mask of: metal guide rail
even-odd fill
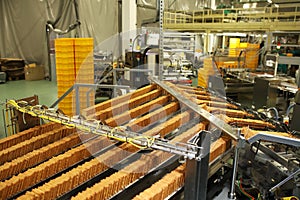
[[[237,140],[238,138],[236,134],[236,131],[229,125],[225,122],[219,118],[210,113],[204,109],[203,109],[195,103],[185,97],[177,91],[170,87],[168,85],[154,77],[149,77],[150,80],[161,87],[166,91],[168,92],[177,99],[181,103],[185,105],[201,116],[203,117],[210,122],[230,136],[232,139]]]
[[[145,136],[141,134],[125,130],[125,127],[117,127],[113,128],[103,124],[101,121],[93,119],[83,119],[78,116],[72,117],[67,116],[63,114],[52,108],[50,109],[44,106],[40,105],[30,106],[27,102],[23,101],[17,102],[13,100],[7,101],[7,105],[12,107],[25,114],[27,114],[64,125],[70,128],[76,128],[86,132],[104,136],[110,139],[123,142],[129,143],[140,149],[148,149],[148,148],[160,150],[167,152],[172,153],[183,156],[190,159],[200,160],[205,155],[202,151],[202,147],[192,144],[181,143],[177,142],[173,144],[168,140],[159,138],[154,136]]]

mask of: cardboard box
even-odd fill
[[[36,80],[43,80],[45,77],[45,73],[44,66],[39,66],[34,63],[32,64],[26,65],[25,68],[25,80],[31,81]]]

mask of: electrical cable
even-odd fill
[[[136,147],[141,149],[145,149],[149,148],[153,145],[155,141],[155,137],[143,136],[130,137],[127,135],[125,135],[125,139],[120,137],[116,136],[115,132],[117,131],[125,134],[124,130],[126,129],[123,127],[115,127],[113,128],[105,134],[101,134],[97,132],[98,128],[99,130],[103,124],[102,122],[95,119],[89,119],[84,121],[88,122],[92,122],[96,123],[96,128],[94,129],[91,128],[83,125],[74,123],[71,118],[67,119],[57,119],[51,116],[47,115],[48,111],[48,114],[53,113],[57,114],[54,109],[46,109],[42,106],[41,105],[29,106],[27,102],[25,101],[17,102],[13,100],[9,100],[6,104],[12,106],[24,114],[29,114],[35,117],[37,117],[65,125],[68,128],[76,128],[89,132],[100,135],[104,135],[109,138],[123,142],[126,142],[131,144]],[[141,144],[139,143],[144,142]]]
[[[31,106],[23,102],[18,104],[15,100],[8,100],[7,103],[7,107],[12,107],[17,110],[35,117],[53,122],[64,125],[69,128],[76,128],[82,131],[102,136],[118,141],[128,143],[140,149],[157,149],[165,151],[174,153],[185,156],[191,159],[202,159],[199,155],[200,152],[199,147],[192,144],[185,144],[182,146],[175,145],[170,143],[166,140],[164,140],[155,137],[142,135],[134,132],[126,131],[126,127],[119,126],[114,128],[105,125],[100,121],[93,119],[86,120],[74,117],[67,116],[63,114],[58,113],[56,109],[47,109],[42,106]]]
[[[251,200],[255,200],[255,198],[245,191],[242,185],[242,177],[238,182],[238,186],[241,192]]]

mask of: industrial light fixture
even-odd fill
[[[237,33],[218,33],[215,35],[220,36],[230,36],[241,37],[245,37],[248,35],[245,33],[241,33],[235,32]]]

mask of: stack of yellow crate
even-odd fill
[[[248,43],[248,45],[246,53],[246,67],[252,69],[252,70],[256,69],[258,65],[259,51],[259,44],[252,44]]]
[[[198,86],[204,87],[207,88],[208,86],[208,79],[210,75],[214,75],[214,74],[218,73],[218,71],[216,67],[215,67],[211,57],[207,58],[205,58],[204,61],[203,68],[198,69]]]
[[[248,43],[246,42],[241,42],[239,48],[242,50],[247,48],[248,47]]]
[[[94,69],[93,48],[93,39],[91,38],[76,38],[75,41],[75,53],[77,72],[76,83],[83,83],[94,84]],[[82,87],[79,92],[80,102],[80,107],[81,109],[85,108],[94,104],[95,98],[95,93],[93,92],[87,94],[88,91],[90,91],[90,88]],[[87,97],[88,95],[89,99],[88,101]]]
[[[57,81],[58,91],[58,97],[60,97],[72,86],[76,83],[87,83],[94,84],[94,73],[93,50],[93,38],[60,38],[55,40],[56,62]],[[58,107],[66,114],[71,116],[75,114],[76,105],[75,104],[75,95],[74,91],[68,95],[59,103]],[[90,97],[87,103],[87,88],[80,88],[79,92],[80,106],[80,110],[88,106],[86,105],[93,105],[94,101],[94,92],[91,92],[88,96]]]
[[[229,57],[236,57],[238,56],[240,52],[239,53],[240,43],[240,38],[230,38],[229,43]]]

